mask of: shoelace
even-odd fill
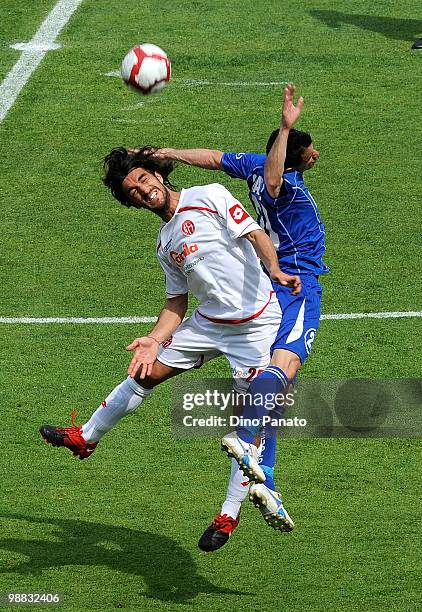
[[[57,431],[68,433],[74,433],[75,429],[79,430],[80,426],[76,425],[75,421],[76,415],[76,409],[73,409],[71,413],[71,426],[66,427],[62,428],[57,428]]]
[[[226,514],[222,515],[219,514],[214,520],[212,524],[212,527],[216,529],[222,529],[234,525],[232,524],[238,522],[234,519]]]

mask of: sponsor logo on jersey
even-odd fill
[[[167,339],[167,340],[162,343],[162,346],[164,349],[170,346],[173,340],[173,336],[169,336],[171,337]]]
[[[240,204],[236,204],[230,208],[229,211],[230,214],[235,223],[239,224],[249,217],[249,214],[244,210]]]
[[[308,329],[305,335],[304,341],[307,354],[311,354],[310,353],[315,337],[316,333],[316,329],[315,328],[311,328],[309,329]]]
[[[204,257],[201,256],[186,264],[184,268],[185,274],[190,274],[195,267],[202,261],[204,260]]]
[[[185,259],[190,255],[197,252],[200,249],[196,243],[189,245],[185,242],[183,245],[183,252],[179,253],[175,251],[170,251],[170,256],[177,265],[180,266],[184,264]]]
[[[107,404],[105,400],[103,401],[102,401],[101,405],[104,409],[105,408],[107,407]]]
[[[182,224],[181,228],[184,235],[188,236],[192,235],[195,231],[195,227],[194,223],[190,220],[185,220]]]

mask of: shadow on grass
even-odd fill
[[[344,24],[348,24],[356,26],[362,29],[378,33],[393,39],[411,41],[421,36],[422,32],[422,21],[417,19],[398,19],[387,17],[368,15],[347,14],[339,11],[327,10],[315,10],[310,10],[310,14],[323,22],[331,28],[338,28]]]
[[[145,581],[146,591],[143,595],[152,599],[182,603],[192,601],[199,593],[212,594],[244,595],[248,593],[217,587],[198,574],[195,562],[191,555],[175,541],[165,536],[112,525],[84,521],[34,517],[12,513],[1,513],[0,519],[16,519],[39,525],[50,525],[57,528],[47,534],[50,539],[37,540],[20,538],[0,538],[0,549],[18,553],[28,557],[28,560],[12,568],[1,568],[0,573],[19,573],[25,575],[40,575],[43,569],[62,567],[70,565],[81,566],[106,566],[116,571],[135,576],[141,576]]]

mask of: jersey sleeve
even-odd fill
[[[164,255],[161,250],[158,250],[157,255],[160,265],[165,275],[166,297],[170,299],[174,297],[188,293],[188,289],[187,280],[183,273],[179,269],[174,266],[172,266]]]
[[[251,175],[254,168],[255,167],[264,163],[265,161],[265,155],[245,153],[224,153],[221,159],[221,164],[223,169],[228,175],[232,177],[246,180]]]
[[[230,236],[234,239],[236,239],[252,231],[261,229],[260,227],[249,214],[238,200],[223,186],[219,184],[210,185],[210,201],[212,197],[212,204],[216,211],[221,222],[227,229]]]

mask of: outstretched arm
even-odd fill
[[[272,280],[282,285],[292,288],[292,294],[295,295],[301,292],[301,281],[299,276],[295,275],[290,275],[283,273],[280,269],[277,255],[273,244],[271,240],[263,230],[254,230],[242,236],[250,241],[258,257],[262,262],[267,270],[269,275]]]
[[[279,133],[266,159],[264,170],[264,179],[267,190],[270,196],[274,198],[278,197],[283,181],[284,166],[286,157],[287,143],[289,133],[294,124],[299,117],[304,103],[303,97],[299,97],[296,107],[293,100],[295,89],[295,85],[289,84],[284,90],[283,107]]]
[[[184,294],[167,299],[164,307],[161,311],[156,324],[147,336],[137,338],[125,348],[129,351],[136,351],[128,368],[128,374],[134,378],[140,368],[142,367],[140,375],[141,380],[150,375],[152,370],[153,365],[157,356],[159,347],[162,342],[170,337],[183,320],[187,310],[188,304],[188,294]]]
[[[215,170],[222,170],[221,159],[223,155],[223,152],[217,150],[205,149],[184,149],[162,148],[157,150],[155,154],[159,157],[165,158],[206,169]]]

